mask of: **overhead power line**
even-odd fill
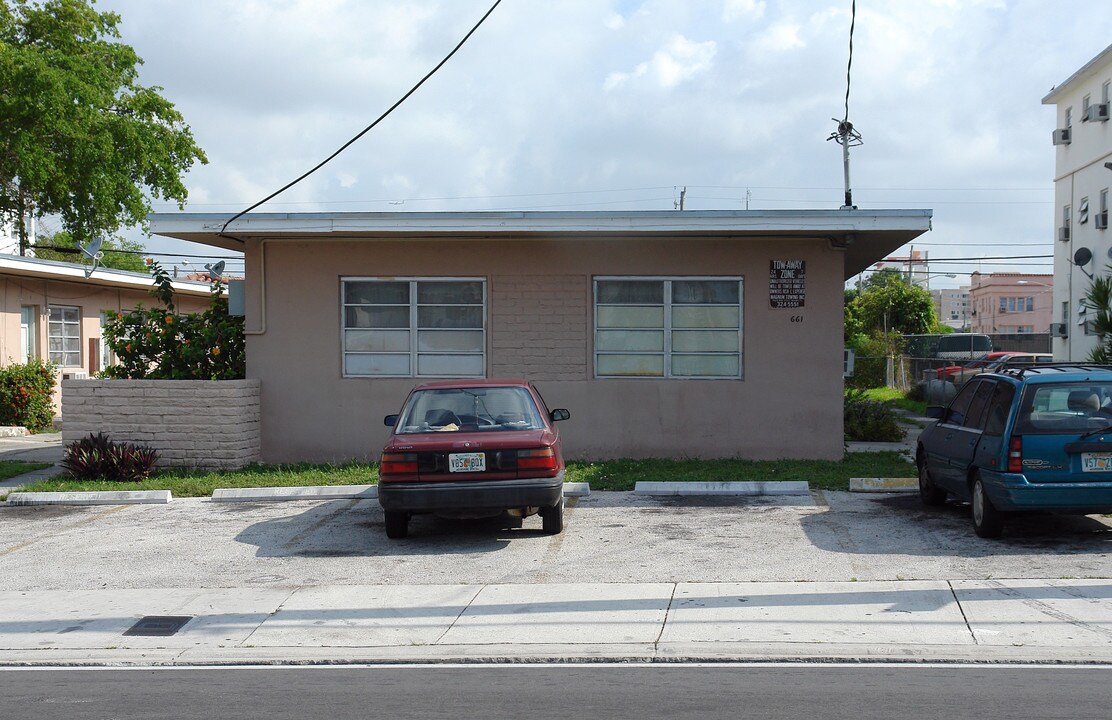
[[[244,242],[232,236],[225,235],[228,225],[235,220],[292,187],[314,173],[341,153],[347,148],[376,126],[412,95],[458,51],[477,30],[503,0],[496,0],[490,8],[450,52],[431,70],[423,77],[403,96],[369,125],[345,143],[338,149],[314,167],[278,190],[235,215],[224,224],[218,235],[230,238],[239,242]]]

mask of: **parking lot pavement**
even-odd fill
[[[815,491],[809,496],[718,498],[644,497],[622,492],[601,492],[567,501],[563,534],[543,535],[539,518],[451,521],[423,515],[413,518],[410,539],[392,542],[385,537],[382,512],[376,501],[354,499],[273,503],[217,503],[207,499],[177,499],[166,505],[87,507],[0,507],[0,554],[7,590],[79,590],[92,588],[277,587],[310,585],[739,582],[910,580],[982,580],[990,578],[1112,578],[1112,518],[1035,515],[1016,519],[1000,541],[978,539],[971,530],[967,507],[951,505],[935,510],[923,509],[916,496]]]
[[[0,507],[0,663],[96,663],[602,659],[902,659],[1112,662],[1112,518],[1034,515],[1015,519],[1003,540],[987,541],[973,535],[965,506],[924,510],[915,496],[814,491],[810,496],[656,498],[604,491],[566,501],[564,533],[544,535],[538,518],[451,521],[419,515],[406,541],[387,540],[378,502],[357,499],[222,504],[208,499],[175,500],[166,505]],[[173,638],[132,638],[121,634],[142,616],[164,614],[194,618]]]

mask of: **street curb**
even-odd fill
[[[378,489],[376,485],[340,485],[338,486],[311,486],[232,488],[218,488],[213,491],[211,499],[217,502],[287,501],[313,499],[374,499],[378,497]]]
[[[898,492],[903,493],[918,492],[918,478],[849,478],[849,492],[876,493],[887,493]]]
[[[116,505],[139,504],[168,504],[172,499],[170,490],[148,490],[142,491],[67,492],[14,492],[8,495],[7,505]]]
[[[213,491],[211,499],[216,502],[241,502],[286,501],[320,499],[376,499],[378,495],[378,485],[345,485],[343,486],[303,486],[252,488],[218,488]],[[564,497],[584,497],[590,495],[589,483],[568,482],[564,484]]]
[[[609,664],[750,664],[754,663],[896,665],[1077,665],[1099,667],[1112,666],[1112,655],[1102,648],[1050,647],[941,646],[906,644],[889,645],[804,643],[684,642],[652,644],[547,644],[527,647],[500,645],[446,645],[359,647],[264,647],[24,649],[0,649],[0,668],[69,667],[99,668],[328,666],[369,665],[458,665]]]
[[[794,495],[810,495],[810,489],[807,481],[747,481],[725,482],[667,482],[644,481],[636,483],[633,493],[639,495],[674,496],[704,496],[708,495],[729,496]]]

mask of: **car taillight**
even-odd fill
[[[418,470],[417,454],[413,453],[383,453],[381,460],[379,469],[380,475],[401,474],[409,474],[413,475],[417,474]]]
[[[1007,466],[1007,471],[1012,472],[1019,473],[1023,471],[1022,443],[1022,438],[1018,436],[1013,436],[1009,444]]]
[[[554,450],[550,447],[536,449],[522,450],[517,450],[517,465],[518,469],[536,469],[553,470],[557,468],[557,461]]]

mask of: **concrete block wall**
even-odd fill
[[[261,435],[260,380],[195,381],[191,380],[63,380],[61,384],[62,434],[63,443],[69,443],[93,433],[103,432],[115,441],[133,443],[153,447],[159,452],[159,466],[209,469],[236,469],[260,460]]]
[[[523,377],[534,381],[553,380],[583,380],[588,377],[587,328],[591,325],[588,321],[588,279],[581,275],[495,276],[490,287],[493,325],[490,377]]]

